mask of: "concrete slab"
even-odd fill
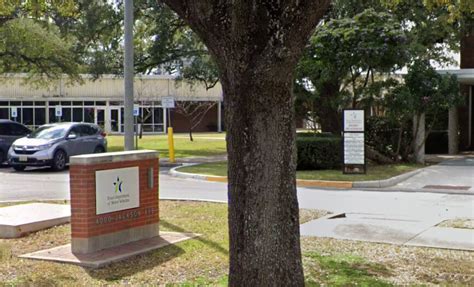
[[[474,230],[472,229],[449,228],[441,227],[432,227],[406,243],[405,245],[416,246],[421,246],[452,249],[467,250],[474,251]]]
[[[449,187],[442,190],[453,191],[452,187],[464,187],[456,191],[468,194],[474,194],[474,158],[462,158],[460,159],[444,161],[440,164],[424,168],[420,173],[388,189],[401,190],[413,190],[418,191],[441,190],[438,189],[427,188],[426,186],[442,186]]]
[[[300,230],[302,236],[312,236],[364,241],[396,244],[401,245],[410,240],[436,223],[432,221],[417,221],[402,217],[396,218],[386,218],[381,215],[371,214],[346,214],[347,218],[323,219],[315,220],[301,225]]]
[[[32,203],[30,204],[23,204],[0,208],[0,238],[16,238],[32,232],[48,228],[54,226],[67,223],[70,221],[70,205],[38,203]]]
[[[50,261],[80,265],[80,266],[92,268],[99,268],[114,262],[120,261],[130,257],[154,250],[165,246],[183,241],[199,236],[199,234],[187,233],[165,232],[160,232],[160,236],[129,243],[119,246],[99,251],[93,253],[76,255],[71,252],[71,245],[69,244],[49,249],[26,254],[20,256],[18,257],[25,258]]]

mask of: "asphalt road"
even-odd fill
[[[336,212],[341,212],[365,214],[379,214],[388,217],[396,217],[400,216],[419,219],[428,218],[446,218],[465,217],[474,218],[474,195],[441,194],[437,193],[383,191],[339,190],[329,190],[305,188],[298,188],[298,195],[300,208],[320,209]],[[37,200],[69,200],[69,180],[68,171],[54,172],[48,169],[28,169],[23,172],[17,172],[10,168],[2,167],[0,171],[0,201]],[[190,179],[178,179],[167,175],[168,169],[162,168],[160,172],[160,198],[188,199],[222,201],[227,201],[226,183],[207,182]]]

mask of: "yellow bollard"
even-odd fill
[[[173,133],[173,129],[172,127],[168,127],[168,136],[169,154],[169,162],[171,163],[175,163],[175,159],[174,144]]]

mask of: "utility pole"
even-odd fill
[[[124,38],[124,110],[124,150],[134,150],[134,144],[133,133],[134,135],[133,118],[134,91],[133,84],[134,77],[133,44],[133,0],[125,0],[124,21],[124,29],[125,33]]]

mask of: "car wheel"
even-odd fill
[[[5,159],[5,154],[1,149],[0,151],[0,165],[1,165],[5,162],[6,158]]]
[[[98,146],[94,149],[94,153],[104,153],[105,151],[103,147],[102,146]]]
[[[27,166],[18,165],[13,165],[14,170],[19,171],[24,171],[26,167]]]
[[[66,167],[67,157],[66,153],[64,151],[60,150],[58,150],[54,155],[52,164],[52,168],[57,171],[62,170]]]

